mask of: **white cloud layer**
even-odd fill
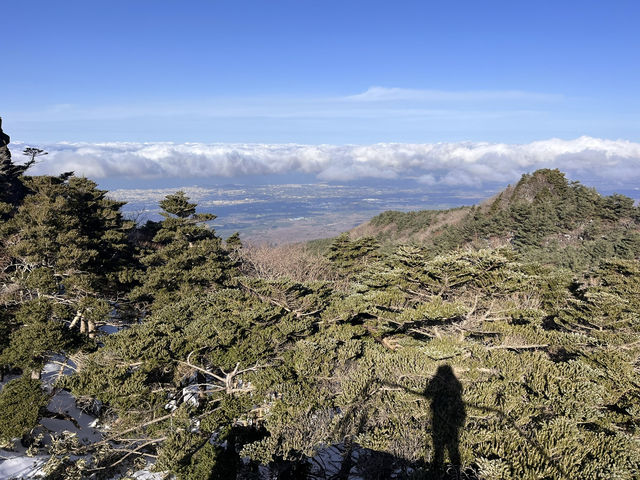
[[[421,144],[382,143],[362,146],[350,145],[249,144],[155,143],[59,143],[39,146],[50,153],[29,171],[33,174],[58,174],[69,170],[94,179],[117,178],[137,179],[170,178],[237,178],[246,175],[261,175],[301,173],[315,175],[319,180],[346,181],[364,178],[417,179],[427,185],[476,186],[491,182],[507,183],[517,179],[523,173],[542,168],[558,168],[576,179],[613,182],[629,186],[640,181],[640,144],[624,140],[610,140],[587,137],[571,140],[552,139],[525,144],[479,143],[472,142]],[[14,159],[19,161],[20,144],[12,144]]]

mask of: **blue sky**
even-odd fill
[[[640,141],[640,1],[347,1],[322,0],[202,1],[53,1],[9,0],[2,3],[0,110],[6,131],[16,140],[32,142],[82,141],[303,143],[308,144],[370,144],[380,142],[443,142],[478,141],[520,143],[551,138],[573,139],[582,136]]]

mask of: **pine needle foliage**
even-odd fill
[[[8,382],[0,391],[0,444],[4,448],[11,446],[15,439],[20,439],[37,425],[41,411],[46,405],[48,401],[40,386],[40,382],[23,376]]]

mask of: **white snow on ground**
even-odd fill
[[[94,428],[96,417],[88,414],[76,407],[76,401],[72,394],[62,389],[52,397],[47,406],[49,411],[73,418],[75,422],[68,420],[45,418],[41,419],[40,423],[51,431],[60,432],[64,430],[77,434],[77,437],[81,443],[86,444],[93,443],[102,440],[102,435],[98,429]]]
[[[47,390],[52,391],[54,383],[62,376],[71,375],[74,371],[76,367],[75,363],[71,360],[61,355],[54,355],[48,363],[46,363],[41,372],[41,381]]]
[[[102,434],[94,426],[97,418],[84,412],[76,407],[76,400],[70,393],[61,389],[52,396],[47,406],[47,410],[69,419],[55,418],[42,418],[40,424],[51,432],[59,433],[65,430],[76,434],[81,443],[86,444],[102,440]],[[50,457],[46,455],[39,455],[35,457],[28,457],[19,442],[15,442],[15,451],[0,450],[0,480],[11,479],[25,479],[38,478],[44,475],[41,468]],[[41,379],[45,390],[49,393],[53,393],[55,381],[62,375],[68,375],[72,373],[75,366],[70,360],[62,356],[56,356],[45,365],[41,373]],[[2,385],[11,379],[20,377],[6,375]],[[46,439],[45,444],[50,443]]]
[[[50,456],[37,456],[32,458],[26,456],[20,452],[7,452],[0,449],[0,480],[17,479],[31,479],[44,478],[44,473],[42,469]],[[152,472],[147,468],[135,472],[129,477],[139,480],[163,480],[166,476],[168,472]],[[120,473],[113,476],[110,480],[118,480],[122,478],[122,474]]]
[[[136,472],[131,475],[131,479],[132,478],[139,480],[163,480],[168,472],[151,472],[147,469],[143,469]],[[120,475],[116,475],[109,480],[118,480],[122,477]]]
[[[29,457],[25,456],[23,452],[8,452],[0,449],[0,479],[29,479],[42,477],[43,473],[41,469],[48,459],[48,456],[43,456]]]
[[[50,431],[56,433],[67,431],[75,434],[82,444],[88,444],[102,440],[102,434],[96,427],[99,423],[96,417],[85,412],[76,406],[76,400],[70,392],[61,389],[52,396],[47,406],[47,410],[61,418],[42,418],[39,424]],[[26,449],[16,440],[13,452],[0,449],[0,480],[17,479],[35,479],[44,477],[43,467],[49,459],[50,455],[39,455],[32,457],[26,456]],[[42,384],[46,392],[50,394],[55,391],[55,383],[60,376],[72,374],[76,366],[71,360],[63,356],[56,355],[44,367],[41,373]],[[155,473],[146,468],[133,473],[131,477],[140,480],[161,480],[166,477],[166,472]],[[20,377],[20,375],[6,375],[0,385],[0,389],[9,381]],[[50,439],[44,439],[44,445],[50,444]],[[113,480],[121,478],[121,475],[114,475]],[[113,333],[107,329],[104,333]]]

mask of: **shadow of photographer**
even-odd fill
[[[555,468],[562,478],[570,478],[564,470],[546,451],[533,435],[523,430],[509,415],[497,408],[470,403],[463,400],[463,388],[450,365],[446,364],[440,366],[423,391],[414,390],[398,384],[388,385],[430,400],[431,416],[431,432],[433,448],[433,454],[431,460],[431,469],[435,472],[442,472],[445,467],[444,458],[446,450],[451,467],[460,474],[462,465],[459,444],[460,431],[464,427],[466,418],[466,408],[494,413],[504,422],[512,428],[551,465]]]
[[[437,469],[442,469],[444,465],[444,455],[446,450],[451,464],[458,467],[462,464],[459,447],[459,433],[464,424],[466,418],[465,405],[462,398],[463,390],[462,385],[456,377],[451,366],[442,364],[421,395],[431,400],[432,435],[433,449],[432,468]]]

